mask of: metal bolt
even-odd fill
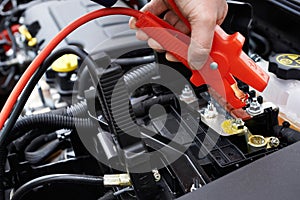
[[[182,97],[183,97],[187,98],[194,97],[193,93],[189,86],[187,85],[185,85],[185,87],[182,91]]]
[[[214,105],[210,102],[209,102],[206,109],[204,111],[204,117],[210,119],[215,118],[218,114],[218,113]]]
[[[154,176],[155,181],[157,182],[161,180],[161,176],[158,170],[157,169],[153,169],[155,170],[152,170],[152,172]]]
[[[190,189],[191,192],[195,191],[203,186],[200,184],[200,180],[198,178],[194,178],[196,179],[193,179],[193,183]]]
[[[262,109],[261,111],[261,105],[256,99],[252,99],[254,100],[250,103],[249,109],[248,107],[247,110],[249,114],[253,114],[253,115],[261,113]]]
[[[197,99],[194,94],[193,91],[189,86],[190,85],[185,85],[185,87],[182,91],[182,92],[180,96],[180,100],[186,102],[188,104],[195,102]]]
[[[237,130],[245,129],[244,128],[244,121],[243,123],[242,119],[238,118],[236,120],[235,118],[232,122],[232,127]]]
[[[254,54],[250,55],[250,58],[255,62],[259,62],[261,59],[261,57],[257,54]]]
[[[70,81],[74,82],[77,81],[78,77],[76,74],[72,74],[70,78]]]
[[[270,147],[278,147],[280,143],[279,139],[276,137],[270,137],[269,142]]]

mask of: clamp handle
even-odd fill
[[[269,77],[265,72],[242,51],[242,47],[245,39],[239,32],[231,35],[226,34],[220,26],[216,26],[212,47],[209,59],[200,70],[195,70],[190,67],[187,60],[188,56],[188,49],[191,39],[191,38],[176,29],[165,21],[161,19],[149,12],[145,12],[137,21],[136,26],[146,33],[150,37],[157,41],[167,51],[173,55],[188,68],[192,71],[192,76],[189,80],[196,86],[207,84],[213,88],[235,108],[240,108],[245,106],[244,99],[238,98],[232,86],[236,84],[235,77],[256,89],[262,91],[267,85]]]

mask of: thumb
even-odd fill
[[[199,70],[206,62],[208,60],[212,45],[212,44],[216,22],[210,18],[206,18],[202,16],[197,19],[192,19],[190,20],[192,32],[191,33],[191,41],[188,52],[188,61],[191,68]]]

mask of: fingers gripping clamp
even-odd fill
[[[195,70],[190,67],[188,63],[188,48],[191,41],[190,37],[182,33],[166,22],[149,12],[145,12],[137,21],[136,26],[146,33],[150,37],[157,41],[163,48],[174,56],[188,68],[192,71],[192,76],[189,80],[196,86],[207,84],[215,90],[235,108],[240,108],[245,106],[245,95],[242,97],[233,89],[236,84],[235,77],[259,91],[263,91],[267,85],[269,78],[267,74],[241,50],[245,39],[239,32],[231,35],[226,34],[220,26],[216,26],[211,52],[208,60],[200,70]]]

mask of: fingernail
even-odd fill
[[[129,21],[129,27],[132,29],[137,29],[136,25],[135,25],[137,20],[135,19],[137,18],[131,17]]]
[[[167,52],[166,55],[166,59],[173,62],[179,62],[177,58],[171,54]]]

